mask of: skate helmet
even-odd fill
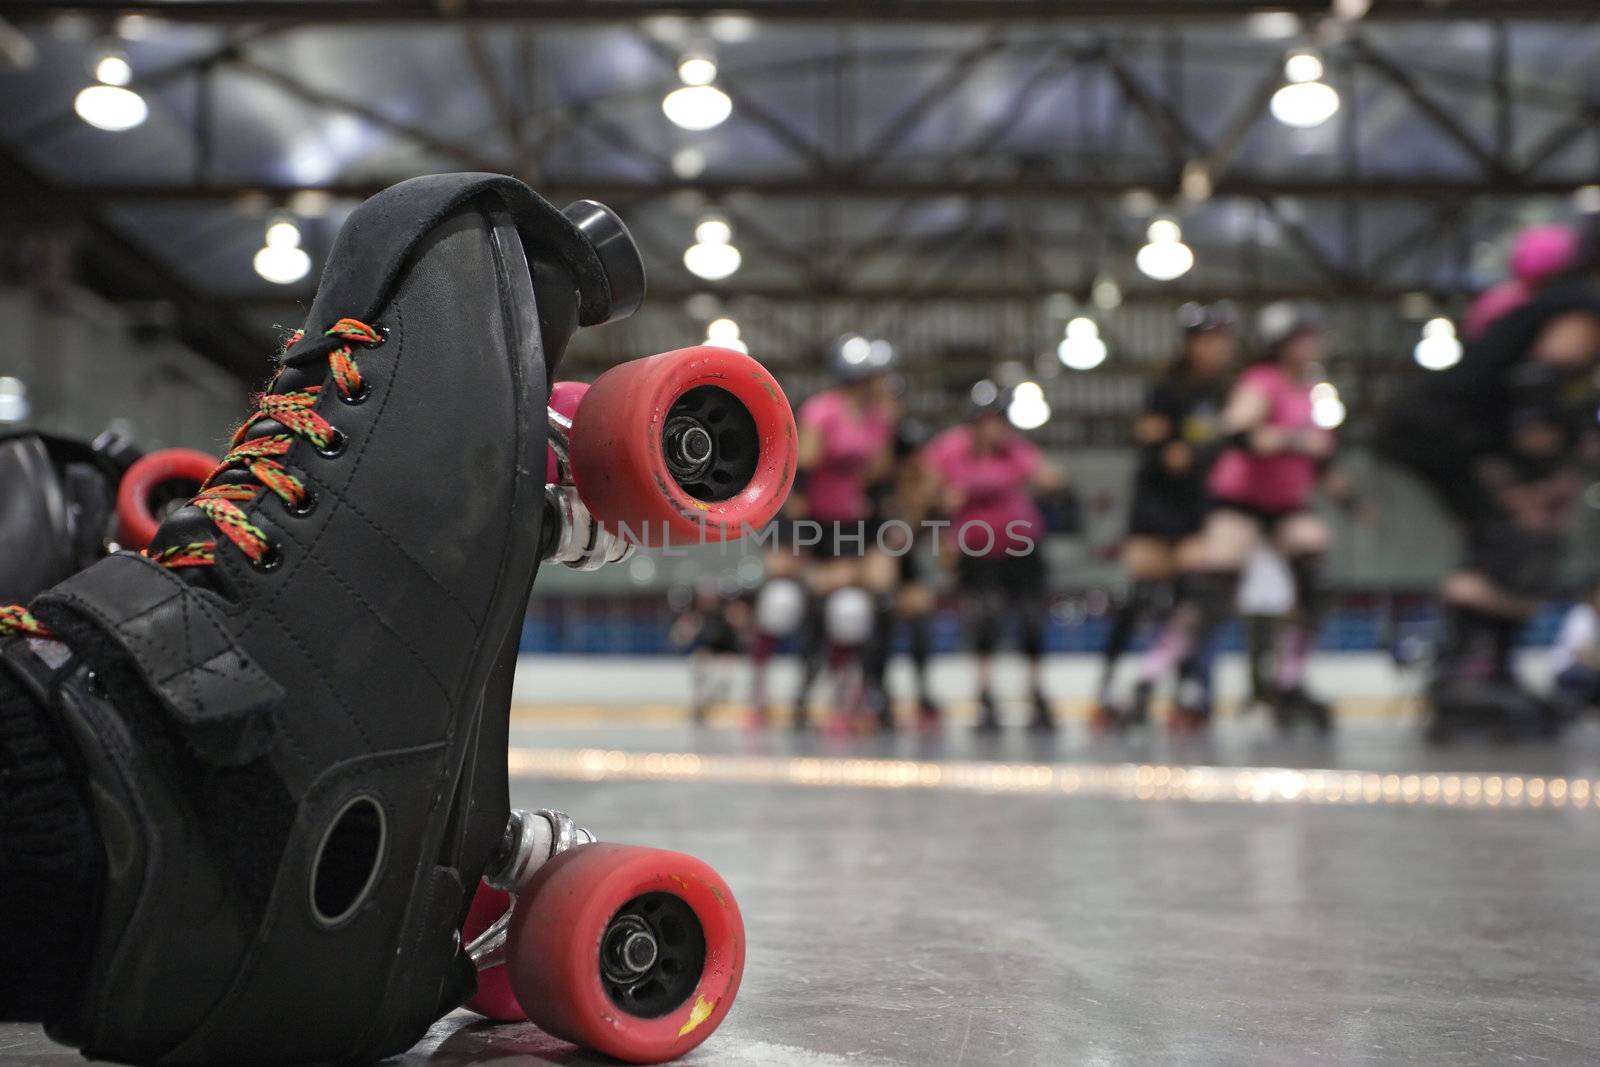
[[[841,338],[833,344],[830,354],[830,370],[837,381],[848,384],[859,382],[890,373],[898,362],[897,352],[889,342],[881,339],[869,339],[859,334],[850,334]]]
[[[1273,353],[1285,342],[1303,333],[1312,332],[1325,332],[1327,328],[1326,319],[1320,307],[1314,303],[1306,301],[1279,301],[1263,307],[1256,318],[1256,331],[1263,350],[1268,353]]]
[[[968,421],[975,421],[986,416],[1004,414],[1010,405],[1013,390],[986,378],[974,384],[969,392],[966,408]]]
[[[1233,330],[1238,326],[1239,316],[1236,308],[1230,301],[1223,300],[1210,303],[1188,302],[1179,307],[1176,319],[1180,331],[1186,335],[1221,330]]]
[[[1536,286],[1568,271],[1578,264],[1580,246],[1580,236],[1572,227],[1556,224],[1528,227],[1517,234],[1513,241],[1509,259],[1509,264],[1513,277],[1527,286]]]

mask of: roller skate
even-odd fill
[[[1310,695],[1302,685],[1296,685],[1277,692],[1269,706],[1273,722],[1280,731],[1289,732],[1302,722],[1308,724],[1318,735],[1327,735],[1333,729],[1333,714],[1331,705]]]
[[[936,733],[942,728],[943,716],[943,709],[938,703],[926,698],[919,700],[915,721],[915,728],[918,732],[928,734]]]
[[[1169,714],[1167,722],[1168,732],[1176,735],[1192,735],[1207,732],[1212,722],[1213,706],[1209,684],[1203,676],[1191,674],[1180,678],[1173,709]]]
[[[8,518],[0,527],[0,600],[25,602],[52,585],[118,549],[142,550],[148,547],[161,520],[193,496],[218,463],[214,457],[187,449],[166,449],[142,455],[122,434],[108,430],[91,443],[31,432],[0,436],[0,513]]]
[[[650,1063],[676,1059],[695,1047],[723,1021],[738,991],[746,954],[741,914],[727,885],[706,864],[677,852],[599,843],[563,813],[514,811],[461,930],[468,957],[478,971],[477,992],[465,1007],[496,1021],[529,1020],[552,1035],[627,1062]]]
[[[1437,677],[1428,687],[1426,695],[1427,711],[1424,739],[1433,744],[1446,744],[1464,737],[1477,737],[1500,743],[1548,740],[1558,736],[1561,728],[1561,716],[1550,703],[1531,693],[1509,678],[1479,679],[1457,675]]]
[[[515,1003],[554,1033],[612,1056],[647,1063],[681,1056],[712,1032],[736,994],[744,945],[733,897],[705,866],[677,854],[594,843],[560,816],[511,814],[507,768],[509,705],[523,615],[541,562],[588,570],[629,558],[636,546],[729,539],[772,518],[794,471],[794,423],[778,384],[753,360],[723,348],[690,348],[614,366],[589,387],[547,387],[576,329],[630,314],[643,298],[643,265],[620,219],[589,201],[558,210],[512,178],[467,173],[411,179],[361,204],[336,240],[305,326],[283,351],[275,377],[198,493],[165,518],[145,554],[117,552],[45,592],[28,609],[0,609],[0,668],[50,711],[78,761],[97,824],[117,827],[75,997],[48,1033],[90,1056],[134,1063],[278,1065],[374,1062],[410,1049],[434,1022],[478,993],[474,970],[497,950],[460,934],[479,881],[518,900],[499,932]]]
[[[1091,714],[1090,727],[1093,732],[1100,734],[1118,734],[1134,728],[1142,728],[1148,724],[1150,707],[1154,694],[1154,685],[1145,679],[1136,684],[1130,704],[1123,708],[1108,700],[1099,703]]]

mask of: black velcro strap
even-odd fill
[[[173,572],[132,553],[120,553],[104,559],[38,597],[31,609],[94,667],[101,655],[115,655],[135,672],[201,761],[218,766],[241,766],[267,753],[275,727],[273,712],[286,693],[239,647],[217,607]]]

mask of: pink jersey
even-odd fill
[[[810,398],[801,406],[798,416],[799,427],[818,430],[823,447],[816,467],[811,471],[806,493],[809,518],[821,522],[855,522],[867,518],[870,510],[866,479],[870,471],[893,446],[894,425],[890,410],[877,406],[859,410],[840,390],[829,390]]]
[[[970,427],[959,426],[941,432],[925,447],[924,460],[946,488],[952,489],[959,502],[951,521],[965,553],[981,556],[999,556],[1007,553],[1020,554],[1036,549],[1044,534],[1044,518],[1027,484],[1044,460],[1042,452],[1019,434],[1013,434],[998,450],[976,453]]]
[[[1219,501],[1236,503],[1271,512],[1285,513],[1306,507],[1317,483],[1319,460],[1297,452],[1261,455],[1233,447],[1223,453],[1212,469],[1208,484],[1209,492]],[[1240,377],[1237,388],[1251,388],[1267,394],[1269,407],[1265,425],[1290,430],[1313,428],[1311,386],[1292,379],[1276,364],[1264,363],[1250,368]]]

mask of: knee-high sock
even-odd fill
[[[57,733],[50,714],[33,692],[9,676],[0,664],[0,1021],[47,1021],[68,1006],[76,988],[86,950],[83,940],[94,924],[98,892],[104,878],[104,853],[64,738]]]
[[[1281,630],[1276,671],[1276,684],[1280,690],[1291,690],[1301,686],[1307,661],[1316,641],[1326,606],[1326,600],[1322,580],[1322,556],[1306,555],[1293,558],[1289,562],[1296,598],[1295,612],[1289,624]]]
[[[862,654],[864,680],[869,689],[886,690],[886,675],[892,652],[895,620],[895,614],[888,595],[879,597],[874,611],[871,636]]]
[[[759,710],[765,710],[767,703],[767,693],[766,686],[767,668],[779,642],[778,638],[768,634],[758,632],[751,641],[750,652],[752,687],[752,706]]]
[[[1250,699],[1254,701],[1265,701],[1270,697],[1273,687],[1273,657],[1276,646],[1280,619],[1263,616],[1252,616],[1247,619],[1247,633]]]
[[[931,656],[931,629],[929,617],[925,615],[915,615],[906,620],[909,633],[909,652],[915,678],[918,699],[920,703],[926,704],[931,702],[931,697],[928,676],[928,669]]]
[[[800,682],[794,700],[796,707],[805,705],[814,684],[826,664],[827,651],[825,635],[825,618],[820,598],[811,598],[800,636],[799,653],[802,670]]]
[[[1161,598],[1164,584],[1140,580],[1132,583],[1127,595],[1117,608],[1102,656],[1102,670],[1099,691],[1101,702],[1109,701],[1112,692],[1118,662],[1127,651],[1141,626],[1154,615]]]

